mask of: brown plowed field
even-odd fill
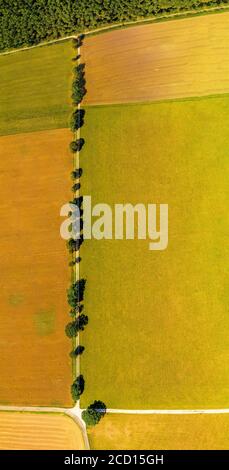
[[[66,298],[66,290],[70,281],[67,250],[64,241],[60,238],[59,231],[61,221],[60,214],[61,205],[70,199],[70,173],[72,164],[68,149],[71,136],[70,131],[63,129],[0,137],[0,179],[1,193],[0,216],[1,220],[0,243],[1,268],[0,275],[0,355],[1,359],[0,368],[1,383],[0,390],[0,403],[8,405],[57,405],[68,406],[72,404],[70,393],[71,375],[71,362],[69,357],[70,343],[63,331],[68,320],[68,308]]]
[[[229,93],[229,13],[224,13],[190,18],[133,27],[102,34],[84,39],[82,50],[82,61],[86,63],[87,93],[84,101],[86,105],[137,102],[225,93]]]
[[[51,414],[46,413],[42,414],[25,412],[21,413],[17,412],[0,412],[0,450],[63,450],[68,449],[81,450],[85,449],[83,438],[80,428],[77,425],[71,418],[60,414]]]

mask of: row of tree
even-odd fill
[[[73,321],[67,324],[66,329],[66,333],[69,338],[73,338],[77,336],[79,332],[84,330],[88,323],[88,317],[82,313],[85,287],[86,283],[86,279],[80,279],[71,285],[67,292],[68,302],[71,307],[70,315],[74,317]],[[96,400],[91,404],[82,413],[82,417],[87,426],[92,426],[97,424],[106,413],[106,405],[101,401]],[[71,387],[71,391],[72,397],[75,402],[79,400],[84,391],[85,383],[84,377],[81,373],[74,381]],[[83,353],[85,349],[83,345],[79,345],[69,354],[74,360]]]
[[[72,96],[72,101],[74,109],[71,119],[70,126],[75,138],[69,145],[70,151],[74,154],[80,152],[84,144],[84,139],[77,137],[77,132],[84,123],[84,118],[85,112],[79,106],[86,92],[86,87],[84,66],[79,63],[73,69]],[[86,279],[80,279],[72,283],[67,292],[68,303],[71,308],[69,313],[73,320],[67,324],[65,330],[67,336],[71,339],[77,337],[80,331],[83,331],[88,322],[88,316],[82,313],[84,307],[83,302],[86,283]],[[82,208],[83,197],[78,195],[80,187],[80,180],[82,173],[82,168],[74,168],[71,175],[74,182],[72,189],[74,198],[70,203],[78,206],[80,218],[78,227],[80,238],[78,239],[70,238],[67,242],[67,247],[72,258],[69,264],[73,269],[74,275],[75,264],[81,261],[79,254],[80,247],[83,242],[83,222],[82,217],[83,213]],[[71,387],[71,392],[74,402],[78,401],[84,390],[85,382],[83,375],[81,373],[74,381]],[[71,351],[70,355],[75,362],[78,356],[82,354],[85,348],[81,345],[79,345]],[[77,51],[77,55],[74,61],[80,62],[80,57],[78,54],[79,47],[81,43],[81,39],[77,39],[73,45]],[[70,225],[70,232],[74,228]]]
[[[73,70],[74,76],[72,87],[72,99],[74,110],[71,119],[70,127],[74,135],[74,139],[70,144],[70,151],[74,154],[80,152],[84,144],[84,139],[77,135],[77,132],[84,123],[85,111],[80,108],[80,104],[86,92],[85,69],[84,65],[79,63]],[[84,305],[83,305],[86,283],[86,279],[81,278],[72,283],[67,292],[68,303],[71,308],[69,313],[72,319],[66,326],[65,331],[67,336],[71,339],[77,337],[80,331],[84,330],[88,323],[88,316],[83,313]],[[74,269],[75,264],[81,261],[79,254],[80,247],[83,242],[83,208],[82,210],[83,197],[79,195],[80,183],[79,181],[82,175],[82,168],[76,168],[70,173],[74,183],[72,187],[73,197],[71,204],[76,205],[79,211],[77,229],[79,235],[79,239],[70,238],[67,242],[67,246],[72,259],[69,264]],[[104,403],[100,401],[95,401],[82,413],[82,417],[87,425],[93,425],[97,424],[106,412],[106,407]],[[71,392],[74,402],[78,401],[84,390],[85,386],[85,381],[83,375],[79,374],[75,379],[71,387]],[[70,355],[73,361],[76,361],[79,356],[83,353],[85,349],[83,345],[78,344],[76,348],[71,351]],[[80,62],[79,48],[82,44],[82,37],[80,37],[72,42],[77,51],[76,61]],[[74,228],[71,225],[70,230]]]
[[[71,307],[70,316],[74,318],[74,320],[68,323],[65,329],[66,334],[69,338],[73,338],[78,335],[79,331],[83,331],[85,327],[88,323],[88,316],[82,313],[84,307],[82,303],[84,298],[84,291],[86,283],[86,279],[79,279],[70,286],[67,292],[68,302]],[[77,356],[77,354],[74,355]]]
[[[128,0],[22,0],[0,0],[0,28],[1,32],[0,41],[0,50],[20,47],[27,45],[33,45],[45,40],[57,39],[66,35],[79,33],[85,30],[98,28],[104,25],[119,23],[124,23],[128,21],[155,16],[194,9],[195,10],[228,4],[229,0]]]
[[[72,96],[73,104],[76,105],[80,104],[83,98],[86,93],[86,87],[85,74],[84,67],[85,69],[85,64],[79,64],[75,67],[74,72],[75,76],[72,85]]]

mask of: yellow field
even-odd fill
[[[85,449],[85,446],[82,433],[79,427],[71,418],[61,414],[42,413],[18,412],[0,412],[0,450],[63,450],[68,449],[81,450]]]
[[[89,430],[89,439],[91,449],[100,450],[100,449],[125,450],[140,450],[163,449],[179,450],[224,449],[228,449],[229,445],[229,415],[213,414],[215,415],[196,415],[108,415],[94,428]]]
[[[71,406],[70,385],[72,381],[69,353],[71,345],[64,332],[65,325],[69,320],[66,292],[70,279],[66,246],[59,233],[59,228],[62,221],[59,214],[61,206],[71,198],[70,185],[70,172],[72,168],[72,160],[68,150],[68,145],[71,138],[71,131],[63,129],[0,137],[0,177],[1,195],[0,216],[1,220],[0,243],[1,270],[0,283],[0,338],[1,376],[0,399],[1,404],[13,405],[54,405]]]
[[[103,104],[137,102],[223,93],[229,93],[229,13],[224,13],[190,18],[133,27],[86,38],[82,50],[82,61],[86,63],[87,93],[85,99],[85,104]]]

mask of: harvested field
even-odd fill
[[[63,414],[18,412],[0,412],[0,450],[63,450],[68,449],[81,450],[85,449],[82,433],[77,424],[69,417],[68,417]]]
[[[87,93],[84,103],[88,105],[136,102],[216,94],[229,93],[229,12],[220,14],[209,15],[132,27],[86,38],[82,50],[82,61],[86,63]]]
[[[59,214],[61,205],[70,199],[70,174],[72,163],[68,148],[71,135],[69,130],[63,129],[2,137],[0,139],[0,175],[1,197],[0,215],[1,219],[0,246],[1,267],[0,286],[0,303],[1,327],[0,352],[1,362],[0,371],[1,375],[0,402],[7,405],[54,405],[71,406],[70,385],[72,380],[71,373],[71,361],[68,355],[71,345],[64,332],[65,325],[69,321],[66,292],[70,279],[66,246],[59,233],[59,228],[62,221]]]
[[[68,127],[71,100],[70,95],[72,76],[72,70],[73,64],[71,60],[74,54],[70,40],[62,43],[44,46],[0,57],[1,80],[0,81],[0,135],[14,134],[18,133],[29,132],[46,129],[51,129]]]
[[[199,415],[119,415],[108,414],[94,429],[90,429],[88,433],[91,449],[100,450],[100,449],[115,450],[149,450],[153,449],[170,450],[205,450],[223,449],[227,450],[229,446],[229,414]]]

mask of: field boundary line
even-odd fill
[[[76,282],[80,280],[80,261],[79,263],[74,265],[73,267],[74,275],[74,282]],[[74,154],[74,166],[73,170],[77,169],[78,171],[80,167],[80,150],[76,150],[78,151]],[[75,358],[76,363],[75,368],[76,373],[76,377],[80,375],[80,354],[79,356]],[[81,48],[80,44],[78,44],[77,51],[77,65],[78,67],[81,63]],[[75,133],[74,135],[74,139],[80,141],[81,135],[80,126]],[[78,347],[80,344],[80,330],[75,340],[75,347]],[[81,192],[79,187],[76,194],[76,197],[80,197]],[[77,103],[77,109],[80,113],[81,107],[81,103]],[[75,259],[80,256],[80,248],[79,246],[78,254],[74,254]],[[80,397],[76,404],[77,408],[80,409]],[[78,180],[80,183],[80,178]]]
[[[190,10],[159,16],[153,16],[149,18],[143,18],[132,21],[114,24],[109,25],[105,26],[92,30],[86,30],[78,33],[47,41],[44,41],[34,45],[30,46],[26,46],[6,51],[0,52],[0,56],[3,56],[25,51],[65,41],[72,39],[76,39],[80,36],[88,36],[98,34],[101,32],[109,32],[110,30],[124,28],[130,26],[132,26],[150,23],[156,23],[165,20],[175,20],[181,18],[181,20],[185,20],[191,17],[197,17],[203,14],[214,13],[212,14],[224,13],[229,12],[229,5],[215,7],[202,9],[196,11],[194,10]]]

